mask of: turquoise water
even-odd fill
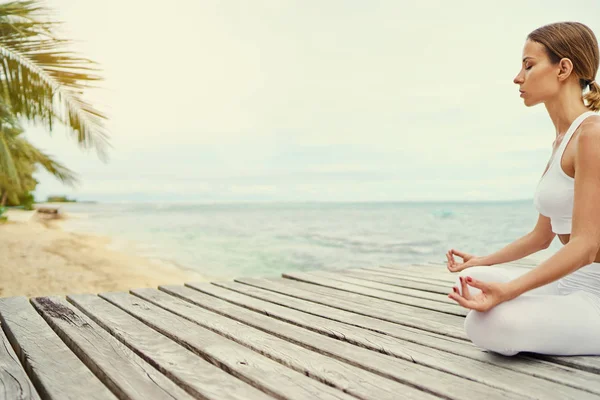
[[[278,276],[283,272],[322,269],[334,269],[435,261],[445,261],[445,253],[451,247],[477,255],[490,254],[530,231],[538,218],[532,200],[512,202],[484,203],[294,203],[234,204],[70,204],[62,206],[65,211],[74,215],[64,226],[68,230],[109,235],[114,238],[114,248],[173,263],[211,277],[266,276]],[[559,245],[556,239],[549,251],[555,251]]]

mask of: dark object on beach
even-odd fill
[[[36,208],[38,216],[47,219],[56,219],[61,218],[61,214],[59,208],[55,207],[39,207],[37,208]]]

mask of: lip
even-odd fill
[[[524,91],[520,90],[519,89],[520,95],[520,97],[524,97],[522,96],[526,93]]]

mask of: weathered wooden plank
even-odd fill
[[[204,399],[223,400],[265,400],[274,398],[231,375],[146,325],[129,314],[103,299],[95,295],[70,295],[68,300],[95,322],[149,363],[194,396]]]
[[[450,275],[455,274],[447,270],[444,264],[436,264],[429,261],[424,261],[426,262],[421,262],[409,264],[381,264],[376,267],[368,267],[371,268],[377,268],[397,270],[422,270],[432,272],[436,272],[440,273],[444,275]]]
[[[457,274],[450,272],[442,266],[438,270],[434,267],[419,265],[415,265],[408,267],[403,267],[383,266],[364,269],[375,271],[381,271],[398,275],[404,276],[405,274],[409,274],[414,277],[425,278],[433,282],[451,284],[455,281]]]
[[[379,275],[387,277],[402,279],[423,283],[427,283],[432,284],[439,286],[447,287],[452,284],[448,281],[441,281],[437,279],[432,279],[409,271],[405,273],[400,274],[396,271],[379,267],[374,267],[370,268],[357,268],[353,269],[353,272]]]
[[[190,395],[138,356],[90,319],[61,298],[55,297],[40,297],[32,299],[32,303],[45,320],[80,359],[120,398],[125,398],[133,400],[158,399],[193,399]]]
[[[553,356],[537,354],[532,354],[532,357],[534,357],[563,365],[577,368],[595,373],[600,375],[600,356]]]
[[[410,337],[423,337],[426,345],[430,345],[427,338],[432,337],[453,344],[458,343],[463,345],[466,344],[471,348],[476,351],[467,339],[458,338],[388,321],[351,311],[341,309],[327,302],[316,303],[306,298],[301,298],[282,293],[272,291],[268,289],[236,282],[222,281],[212,283],[213,285],[227,289],[276,304],[312,314],[336,320],[352,325],[378,332],[393,335],[397,330],[400,334],[405,333]],[[188,283],[187,287],[193,283]]]
[[[154,289],[135,289],[132,293],[152,303],[220,334],[255,351],[307,375],[312,376],[361,399],[396,399],[400,392],[404,398],[417,399],[426,398],[430,399],[434,397],[424,392],[341,361],[311,350],[299,345],[297,341],[291,342],[281,338],[286,335],[273,335],[200,307],[190,306],[191,303]],[[406,374],[411,374],[412,365],[406,362],[394,363],[390,361],[387,365],[402,371]],[[312,334],[313,340],[318,340],[323,337],[317,334]],[[179,287],[183,290],[199,293],[188,288]],[[311,332],[306,332],[307,336],[311,336]],[[379,362],[386,362],[382,358]],[[279,322],[272,320],[273,324]],[[219,300],[212,298],[215,302]]]
[[[392,323],[378,319],[334,308],[327,305],[322,305],[247,285],[231,282],[217,282],[213,284],[225,288],[233,292],[243,294],[294,310],[339,322],[406,341],[455,354],[532,375],[577,388],[581,388],[594,393],[600,392],[600,381],[591,373],[531,358],[527,355],[519,355],[512,357],[506,357],[480,350],[469,342]],[[318,326],[313,324],[311,328],[316,331]],[[335,334],[334,330],[329,333]]]
[[[352,399],[353,397],[341,391],[302,374],[250,349],[164,309],[135,296],[125,293],[104,293],[99,295],[137,318],[149,326],[230,373],[269,394],[280,399]],[[245,335],[244,328],[238,335]]]
[[[0,319],[4,330],[15,351],[41,397],[45,399],[59,400],[68,399],[78,400],[85,399],[117,399],[62,341],[31,305],[26,297],[0,298]]]
[[[325,340],[294,328],[298,326],[375,351],[391,355],[414,363],[450,373],[500,389],[538,398],[546,398],[558,395],[562,398],[575,398],[590,397],[590,393],[552,382],[481,361],[468,358],[348,325],[319,316],[315,316],[257,299],[206,283],[187,285],[207,295],[179,286],[160,287],[162,290],[224,315],[280,336],[318,348],[324,353],[333,352],[336,348],[334,339]],[[352,358],[357,362],[375,370],[382,367],[384,371],[397,371],[397,367],[389,366],[383,361],[368,356],[368,349],[366,360]],[[439,379],[433,374],[425,372],[427,382]],[[366,351],[360,348],[352,350],[351,355]],[[595,394],[600,394],[600,386],[597,381]],[[584,373],[585,383],[593,375]],[[344,357],[346,352],[340,350],[341,355],[336,353],[333,356]],[[466,388],[471,394],[466,397],[476,396],[471,389]],[[256,312],[267,315],[257,318]],[[289,323],[273,321],[273,318]],[[525,362],[528,367],[532,362]],[[516,363],[523,362],[518,358]]]
[[[450,277],[437,275],[433,277],[429,274],[422,273],[415,268],[401,270],[397,268],[373,267],[367,268],[359,268],[355,270],[365,271],[369,273],[376,273],[388,276],[413,280],[416,280],[420,282],[429,283],[445,286],[451,286],[454,282],[454,276]]]
[[[303,273],[350,284],[397,294],[410,297],[416,299],[423,299],[457,306],[457,303],[447,297],[448,291],[447,286],[442,288],[445,290],[441,293],[433,293],[429,291],[420,290],[413,287],[403,287],[370,281],[346,274],[329,271],[312,271]]]
[[[306,290],[305,286],[315,286],[284,280],[261,279],[245,278],[235,280],[238,282],[283,294],[326,305],[364,315],[432,332],[439,333],[460,339],[468,340],[463,327],[463,317],[455,316],[404,305],[385,302],[384,307],[375,299],[369,299],[369,305],[346,300],[341,296],[330,295],[314,289]],[[373,305],[378,302],[378,306]]]
[[[263,315],[227,301],[221,300],[208,292],[234,292],[205,283],[194,285],[207,289],[204,293],[187,287],[179,286],[160,286],[161,290],[195,304],[262,330],[263,331],[301,345],[323,354],[339,359],[389,378],[413,385],[443,397],[450,397],[462,399],[466,396],[478,396],[478,393],[487,398],[494,397],[512,396],[501,390],[491,392],[488,386],[454,376],[458,375],[454,370],[450,374],[438,371],[440,368],[427,368],[410,357],[398,358],[391,357],[379,351],[375,352],[363,347],[354,346],[347,342],[334,339],[309,330],[298,328],[303,325],[291,324]],[[148,291],[149,300],[155,293]],[[471,366],[471,372],[476,371]],[[373,397],[379,397],[373,392]],[[386,385],[385,379],[382,384]]]
[[[342,281],[330,276],[323,277],[313,273],[295,272],[292,272],[281,275],[286,278],[346,292],[353,294],[357,294],[364,297],[352,296],[350,298],[363,301],[370,301],[363,296],[399,303],[425,309],[449,314],[459,316],[465,316],[468,310],[458,305],[456,302],[450,303],[451,300],[444,296],[436,296],[436,300],[415,297],[411,295],[392,293],[388,291],[366,287]]]
[[[349,277],[363,281],[373,282],[387,285],[395,288],[396,287],[434,294],[446,295],[450,292],[447,285],[439,285],[408,280],[403,278],[384,276],[378,274],[370,273],[367,271],[358,271],[351,269],[346,270],[342,270],[334,272],[338,275],[345,277]]]
[[[269,279],[270,281],[312,292],[321,296],[326,296],[333,297],[363,305],[374,307],[393,308],[395,312],[410,315],[417,315],[424,319],[432,319],[437,321],[462,322],[453,317],[464,317],[467,310],[455,304],[445,304],[419,299],[407,300],[405,296],[394,295],[383,292],[376,293],[368,288],[352,287],[352,291],[349,290],[349,286],[342,283],[337,283],[334,285],[328,284],[325,279],[306,276],[301,273],[292,273],[288,276],[302,277],[302,281],[295,279]],[[421,304],[426,304],[427,308],[421,306]],[[443,313],[440,317],[439,313]]]
[[[0,326],[0,399],[5,400],[39,400],[40,398],[22,366],[9,341]]]

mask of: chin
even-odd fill
[[[524,105],[527,107],[532,107],[540,103],[539,101],[533,101],[528,99],[524,99]]]

